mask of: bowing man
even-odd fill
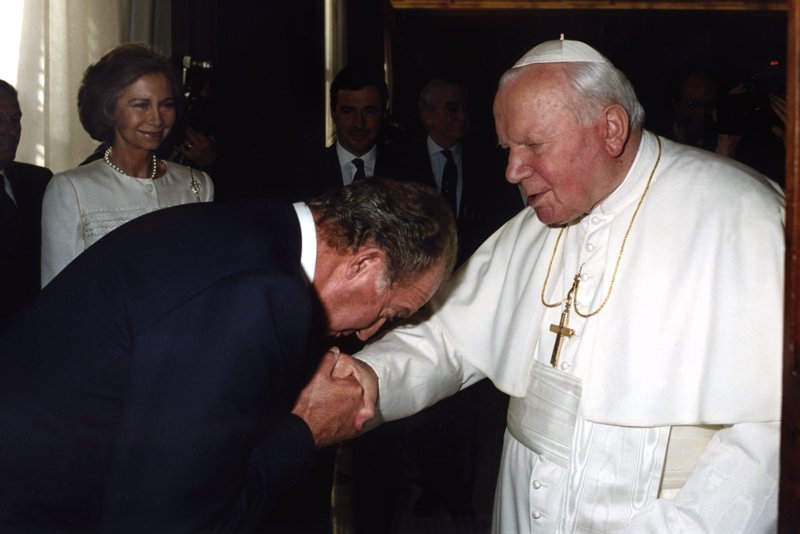
[[[121,532],[221,530],[251,531],[258,529],[268,515],[271,502],[311,457],[313,450],[352,436],[371,413],[373,403],[354,379],[332,379],[335,350],[323,357],[313,383],[334,386],[326,396],[307,396],[296,405],[297,396],[320,360],[318,336],[354,334],[366,340],[385,323],[409,316],[429,300],[453,267],[456,252],[455,221],[443,200],[425,187],[374,178],[305,203],[289,204],[266,199],[180,206],[147,214],[114,230],[69,264],[0,335],[0,526],[10,529],[68,529]],[[340,430],[328,431],[329,405],[350,407],[340,417]]]

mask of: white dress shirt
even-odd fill
[[[441,152],[445,149],[432,140],[428,135],[427,140],[428,153],[437,190],[441,194],[444,169],[447,160],[446,156]],[[458,176],[456,192],[456,207],[460,210],[463,185],[463,169],[462,146],[460,142],[449,149],[450,150],[458,172]]]
[[[338,141],[335,146],[343,178],[343,185],[347,186],[353,183],[357,168],[352,162],[353,159],[358,158],[364,162],[365,177],[370,177],[374,175],[376,159],[376,145],[374,145],[369,152],[361,156],[356,156],[344,149]]]
[[[0,177],[2,177],[4,189],[5,193],[10,197],[16,205],[16,198],[14,194],[12,186],[8,178],[4,174],[3,170],[0,170]]]
[[[301,231],[301,238],[302,242],[301,251],[301,264],[305,275],[309,284],[313,283],[315,270],[317,245],[316,230],[312,212],[308,206],[303,202],[295,202],[293,206],[298,217]]]

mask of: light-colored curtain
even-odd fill
[[[77,113],[77,93],[84,69],[99,59],[105,51],[122,42],[131,41],[152,44],[161,52],[169,55],[170,0],[3,0],[0,9],[0,35],[4,36],[3,58],[0,62],[0,77],[17,87],[23,113],[22,136],[16,160],[46,166],[56,173],[74,167],[87,157],[97,145],[81,127]]]
[[[330,106],[330,100],[329,95],[330,87],[337,73],[344,67],[347,53],[347,0],[325,0],[324,8],[325,24],[325,90],[324,94],[325,102],[324,111],[326,146],[330,146],[335,142],[333,122],[329,112]]]

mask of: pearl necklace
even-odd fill
[[[111,157],[112,147],[109,146],[106,150],[103,158],[108,165],[114,170],[124,175],[129,176],[126,172],[116,165],[111,161]],[[155,154],[152,154],[152,166],[149,178],[151,179],[155,179],[157,173],[158,167],[158,160]]]

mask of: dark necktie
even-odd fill
[[[356,171],[353,178],[353,182],[355,182],[366,178],[365,171],[364,162],[361,158],[356,158],[351,161],[356,166]]]
[[[442,177],[441,193],[455,215],[457,216],[457,189],[458,173],[456,165],[450,150],[443,150],[442,154],[446,157],[446,161]]]

